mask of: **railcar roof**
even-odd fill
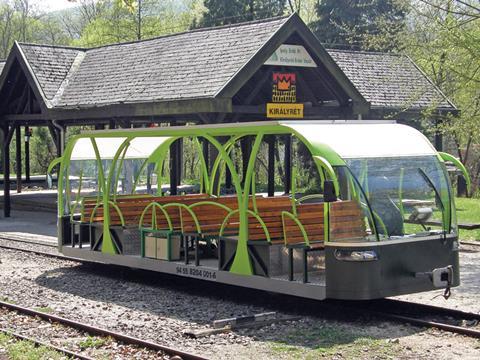
[[[261,133],[272,134],[293,134],[297,136],[314,149],[317,156],[324,156],[329,160],[336,157],[344,159],[351,158],[416,156],[432,156],[437,154],[434,148],[425,136],[415,129],[405,125],[397,124],[392,121],[376,122],[370,121],[275,121],[191,126],[183,126],[106,130],[85,132],[76,137],[77,142],[71,156],[71,160],[90,159],[95,159],[95,150],[88,138],[95,138],[98,143],[100,157],[104,159],[113,157],[122,143],[128,139],[132,139],[130,147],[125,154],[126,158],[148,158],[161,145],[169,139],[180,137],[198,136],[253,135]]]

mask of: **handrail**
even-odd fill
[[[375,234],[377,241],[380,241],[379,233],[378,232],[376,218],[374,214],[374,212],[364,190],[356,177],[349,167],[347,167],[352,179],[354,180],[361,192],[364,198],[365,198],[366,206],[372,216],[373,226],[375,233]],[[386,232],[387,237],[388,236],[388,232]]]
[[[197,218],[195,214],[187,205],[180,203],[173,202],[175,203],[170,203],[166,204],[163,206],[164,208],[175,207],[175,206],[181,208],[179,209],[184,209],[191,215],[198,233],[201,234],[201,228]],[[183,218],[182,212],[180,211],[181,226],[182,230],[183,231],[184,231]]]
[[[287,211],[282,211],[281,214],[282,220],[282,224],[284,236],[284,241],[286,246],[288,245],[286,228],[285,223],[285,216],[290,218],[299,228],[301,232],[304,239],[306,245],[310,247],[310,241],[309,243],[308,235],[305,230],[303,225],[297,217],[293,214]]]
[[[462,162],[458,159],[452,155],[444,152],[438,152],[438,153],[443,160],[452,162],[462,173],[464,177],[467,184],[467,190],[470,194],[471,186],[471,179],[469,174],[466,168]]]
[[[268,242],[271,243],[271,240],[269,232],[264,222],[259,215],[248,209],[246,213],[254,217],[260,224],[266,236]],[[219,232],[219,236],[222,236],[229,219],[240,211],[239,209],[235,209],[229,214],[227,216],[224,220],[221,227]]]
[[[50,174],[54,167],[58,165],[58,164],[62,162],[63,158],[63,155],[52,160],[49,165],[47,170],[47,174]],[[60,174],[59,175],[60,177]]]
[[[191,208],[191,209],[198,206],[207,205],[212,205],[217,206],[231,213],[232,209],[225,205],[217,202],[205,200],[206,201],[202,201],[194,203],[188,206]]]
[[[202,173],[203,176],[200,177],[204,188],[208,191],[210,190],[209,177],[208,173],[208,169],[201,145],[198,139],[198,137],[194,137],[193,140],[198,150],[200,162],[201,163]]]
[[[157,206],[163,213],[167,221],[169,229],[170,231],[174,230],[171,222],[170,217],[167,212],[162,205],[157,202],[153,202],[148,205],[145,208],[142,212],[139,222],[139,227],[143,227],[143,221],[144,217],[149,209],[153,206],[152,213],[152,228],[157,229],[157,223],[158,225],[157,218],[156,210]],[[155,218],[155,222],[153,222],[154,216]]]
[[[252,201],[253,209],[255,213],[258,213],[258,209],[256,199],[256,187],[255,183],[256,179],[255,172],[253,172],[252,175],[252,181],[251,185],[252,195]]]
[[[80,201],[83,177],[83,168],[82,168],[80,173],[79,180],[79,185],[77,193],[75,197],[75,201],[74,204],[71,205],[69,209],[70,213],[70,219],[72,222],[73,218],[73,212],[76,208],[78,205],[82,205],[81,201]]]
[[[316,155],[314,156],[313,157],[314,161],[318,163],[324,169],[325,169],[329,176],[332,181],[334,182],[335,190],[337,197],[340,195],[340,191],[339,182],[334,170],[331,164],[324,158],[320,156]]]
[[[109,200],[108,202],[116,211],[120,218],[122,226],[125,226],[125,223],[123,215],[120,209],[114,202]],[[99,207],[103,207],[103,203],[98,203],[93,209],[90,215],[90,225],[91,223],[92,225],[94,216]]]
[[[215,182],[214,179],[215,181],[216,174],[221,161],[225,161],[227,159],[222,158],[222,156],[219,151],[219,153],[214,162],[212,166],[210,177],[210,193],[213,194],[214,192],[213,186]],[[247,135],[239,135],[235,136],[232,136],[223,146],[226,155],[229,156],[230,153],[233,148],[234,144],[240,139]],[[207,137],[205,138],[211,142],[211,141]]]
[[[291,168],[291,200],[292,210],[294,215],[297,215],[296,202],[295,196],[296,190],[296,172],[297,170],[295,165],[294,164]]]
[[[303,201],[311,199],[324,199],[324,198],[323,194],[308,194],[310,195],[306,195],[298,199],[296,199],[296,202],[299,204],[301,204]]]
[[[113,197],[114,201],[116,201],[117,195],[118,182],[120,178],[120,174],[123,167],[124,159],[130,145],[130,143],[128,143],[123,150],[123,152],[120,159],[120,163],[118,167],[118,169],[115,174],[114,185],[114,190]]]

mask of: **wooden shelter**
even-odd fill
[[[21,127],[48,126],[60,156],[64,148],[66,128],[70,126],[91,125],[97,129],[138,126],[161,123],[180,125],[191,123],[201,124],[276,119],[381,119],[387,116],[401,120],[407,120],[419,116],[420,112],[433,106],[440,112],[457,112],[456,108],[406,56],[379,53],[349,52],[325,49],[297,14],[289,16],[185,32],[142,41],[109,45],[90,49],[19,43],[15,43],[5,63],[0,79],[0,124],[3,136],[4,216],[10,216],[10,158],[8,149],[14,133],[17,140],[17,189],[21,190]],[[171,185],[173,194],[180,177],[182,144],[173,143]],[[273,153],[275,144],[272,140],[269,147],[269,155]],[[28,174],[28,149],[26,145],[27,178]],[[271,155],[268,167],[275,166]],[[249,147],[247,140],[244,145],[246,153]],[[289,161],[288,150],[285,161]]]

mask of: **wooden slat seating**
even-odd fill
[[[289,212],[283,212],[283,224],[285,236],[285,245],[288,249],[289,255],[289,280],[293,280],[294,273],[293,264],[293,249],[299,249],[302,251],[303,261],[303,281],[308,283],[308,272],[307,268],[308,252],[318,250],[324,249],[325,234],[324,227],[324,203],[309,203],[296,205],[296,215]],[[356,201],[337,201],[330,204],[329,218],[330,224],[330,240],[337,240],[357,238],[365,236],[366,232],[361,209],[359,205]]]
[[[330,204],[330,241],[347,241],[353,239],[364,238],[366,235],[366,230],[363,212],[357,201],[339,201]]]
[[[210,198],[205,194],[196,194],[194,195],[162,196],[163,197],[117,197],[115,204],[117,205],[123,216],[126,225],[138,226],[141,215],[145,208],[150,204],[155,202],[161,205],[174,202],[180,202],[188,205],[200,200]],[[84,222],[103,222],[103,207],[101,206],[96,209],[93,217],[91,217],[93,211],[96,206],[96,200],[84,202],[83,217]],[[180,228],[180,217],[179,210],[175,208],[168,208],[167,211],[175,228]],[[121,220],[120,216],[114,207],[110,205],[110,221],[111,225],[121,225]],[[164,227],[167,223],[165,217],[159,215],[157,218],[160,223],[158,225]],[[151,225],[151,214],[152,210],[145,217],[145,225]]]
[[[254,211],[254,205],[252,200],[249,201],[248,228],[248,241],[267,241],[271,243],[281,243],[283,240],[283,232],[282,227],[281,212],[291,210],[292,204],[289,197],[261,197],[256,199],[257,212]],[[237,211],[228,219],[226,219],[224,232],[220,235],[238,235],[239,229],[239,216]],[[260,218],[265,226],[264,228],[258,218]],[[265,228],[267,229],[268,237],[266,233]]]

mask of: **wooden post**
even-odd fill
[[[22,189],[22,174],[21,143],[22,143],[21,136],[21,127],[17,125],[15,130],[16,136],[16,181],[17,193],[21,193]]]
[[[30,145],[29,147],[30,139],[30,129],[27,125],[25,128],[25,173],[26,177],[25,179],[26,183],[30,183]]]
[[[270,197],[274,196],[275,186],[275,152],[276,140],[274,135],[271,135],[268,140],[268,196]]]
[[[176,146],[177,140],[170,145],[170,195],[177,195],[177,188],[178,180],[177,178],[178,172],[177,168],[178,164],[177,156],[178,149],[177,144]]]
[[[181,185],[182,178],[183,174],[183,138],[179,138],[176,142],[177,146],[177,185]]]
[[[4,217],[6,218],[10,217],[11,210],[10,187],[10,155],[9,148],[14,128],[10,128],[8,124],[7,124],[2,127],[3,139],[3,147],[2,151],[3,159],[3,177],[4,193],[3,197],[4,207]]]
[[[242,155],[242,187],[244,184],[246,179],[245,178],[245,173],[246,175],[249,160],[252,147],[251,138],[249,137],[245,137],[240,140]]]
[[[292,140],[290,135],[287,135],[285,139],[285,156],[284,160],[285,168],[285,194],[289,194],[291,190],[291,154]]]
[[[209,144],[207,140],[205,139],[203,139],[202,144],[202,148],[203,156],[205,160],[207,170],[208,169],[210,169],[209,158]]]
[[[442,124],[441,114],[438,114],[435,119],[435,132],[434,137],[435,149],[438,151],[443,151],[443,134],[439,131],[438,126]]]

